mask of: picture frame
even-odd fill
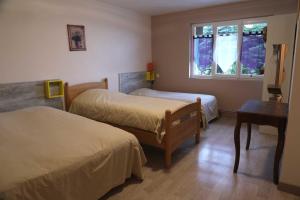
[[[85,30],[85,26],[81,25],[72,25],[68,24],[67,27],[68,34],[69,48],[70,51],[85,51],[87,50],[86,45]]]

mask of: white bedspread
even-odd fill
[[[55,109],[46,107],[34,107],[13,112],[1,113],[0,116],[0,200],[96,200],[112,188],[123,183],[125,180],[133,174],[143,179],[142,167],[145,162],[144,154],[136,138],[131,134],[115,127]]]
[[[171,100],[129,95],[118,92],[113,92],[103,89],[92,89],[84,92],[75,98],[72,103],[69,111],[72,113],[87,117],[88,118],[107,123],[136,128],[148,131],[155,135],[158,142],[162,142],[163,137],[165,133],[163,129],[163,122],[165,115],[165,111],[169,110],[173,112],[187,105],[187,103],[182,101]]]
[[[173,99],[182,101],[190,103],[195,102],[198,97],[201,97],[202,111],[205,118],[205,119],[202,120],[208,122],[218,117],[218,106],[216,97],[211,95],[201,94],[184,93],[176,92],[172,92],[160,91],[147,88],[142,88],[134,91],[130,93],[131,95],[144,96],[152,97],[169,99]]]

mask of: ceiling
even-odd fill
[[[158,15],[163,14],[180,11],[188,10],[197,8],[206,7],[224,4],[232,3],[236,2],[249,1],[247,0],[97,0],[99,1],[107,3],[121,7],[129,9],[134,10],[141,13],[153,16],[154,15]]]

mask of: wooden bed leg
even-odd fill
[[[197,103],[199,104],[197,114],[197,118],[200,123],[201,120],[201,124],[199,123],[198,122],[197,129],[197,133],[195,135],[195,143],[198,144],[199,144],[200,140],[200,136],[201,126],[202,123],[203,124],[201,112],[201,98],[197,98]]]
[[[165,113],[165,130],[166,132],[164,137],[165,141],[165,147],[164,145],[165,155],[165,168],[167,168],[167,169],[171,167],[172,156],[171,139],[172,139],[170,135],[171,121],[171,111],[167,110]]]
[[[66,111],[68,112],[69,110],[70,104],[69,106],[70,103],[68,98],[69,94],[69,85],[67,81],[64,85],[64,106]]]
[[[195,144],[199,144],[200,140],[200,130],[199,132],[195,134]]]
[[[166,149],[165,152],[165,162],[164,160],[165,164],[165,168],[168,169],[171,167],[172,159],[172,153],[170,152],[171,151]]]

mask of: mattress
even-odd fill
[[[165,133],[163,127],[163,122],[166,110],[173,112],[187,105],[187,103],[180,101],[138,96],[129,95],[118,92],[113,92],[103,89],[92,89],[86,91],[78,96],[73,100],[69,111],[72,113],[87,117],[99,121],[112,124],[136,128],[148,131],[155,136],[158,142],[162,142],[163,137]]]
[[[184,101],[188,103],[195,102],[198,97],[202,98],[201,99],[202,109],[202,117],[204,122],[209,122],[214,119],[218,117],[218,106],[216,97],[211,95],[201,94],[184,93],[160,91],[147,88],[142,88],[134,91],[130,93],[132,95],[143,96],[160,98],[177,100]]]
[[[97,199],[114,187],[123,183],[129,177],[133,175],[143,179],[142,167],[146,160],[143,152],[137,140],[133,135],[109,125],[91,120],[75,115],[48,107],[33,107],[17,111],[4,113],[0,113],[0,200],[7,200],[79,200],[86,199],[93,200]]]

